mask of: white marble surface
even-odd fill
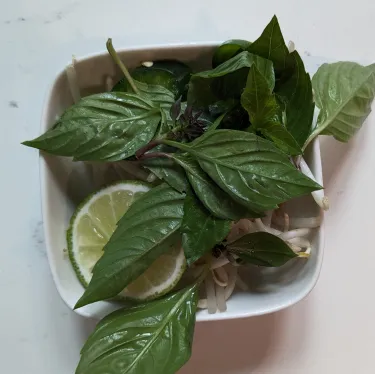
[[[303,53],[341,59],[375,61],[374,34],[375,3],[364,0],[349,2],[329,0],[249,1],[232,0],[220,7],[217,0],[168,1],[84,0],[12,0],[6,10],[3,2],[0,14],[0,83],[0,105],[2,118],[0,124],[0,205],[2,212],[0,219],[0,295],[0,365],[2,373],[73,374],[79,355],[79,349],[94,326],[94,322],[82,319],[66,308],[54,288],[45,253],[39,192],[38,153],[19,145],[21,141],[38,135],[43,98],[51,76],[70,59],[72,53],[81,55],[103,49],[106,38],[111,35],[119,46],[173,42],[220,40],[236,37],[254,39],[275,12],[278,16],[286,38],[294,40],[298,49]],[[325,183],[332,207],[326,217],[326,250],[322,274],[317,286],[307,299],[290,309],[271,315],[249,319],[215,323],[199,323],[196,329],[193,358],[180,373],[229,374],[261,373],[278,374],[374,373],[373,354],[375,346],[375,311],[374,284],[375,252],[373,243],[375,198],[374,194],[375,118],[373,114],[360,133],[346,146],[329,139],[322,140]]]

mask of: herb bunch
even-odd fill
[[[320,134],[331,135],[340,141],[348,141],[367,117],[375,92],[374,67],[345,62],[322,65],[311,80],[297,51],[289,51],[283,38],[277,18],[273,17],[259,38],[252,43],[238,40],[229,41],[215,49],[212,69],[194,73],[185,65],[177,62],[164,71],[156,66],[145,75],[135,72],[133,78],[108,40],[108,51],[126,77],[116,85],[113,91],[84,97],[65,111],[50,130],[36,139],[22,143],[55,155],[71,157],[76,161],[112,162],[136,158],[158,178],[159,183],[135,202],[119,222],[116,230],[105,247],[104,254],[93,268],[93,278],[77,304],[76,309],[97,301],[113,298],[147,269],[153,261],[168,250],[171,242],[182,242],[187,263],[191,265],[213,250],[216,255],[226,255],[238,262],[260,266],[280,266],[299,256],[279,237],[267,231],[248,234],[233,242],[226,241],[232,223],[243,218],[258,219],[290,199],[311,193],[320,206],[327,206],[321,186],[316,183],[303,158],[303,153],[310,142]],[[175,373],[190,357],[198,294],[198,281],[192,286],[155,301],[116,311],[101,321],[82,349],[77,374],[110,372],[115,373],[139,373],[152,372],[158,374]],[[148,219],[150,211],[153,215],[154,230],[144,230],[142,223]],[[314,107],[320,110],[317,122],[313,123]]]

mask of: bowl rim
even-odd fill
[[[255,313],[249,313],[245,311],[236,312],[229,315],[222,313],[217,313],[212,315],[197,313],[197,322],[223,320],[251,317],[263,315],[279,311],[287,308],[299,302],[308,296],[315,286],[320,276],[324,254],[325,233],[324,212],[321,210],[322,223],[319,229],[319,239],[318,243],[319,249],[317,260],[316,268],[304,291],[298,294],[298,297],[290,297],[288,301],[274,307],[259,311]],[[42,209],[43,225],[46,249],[48,261],[54,283],[61,298],[70,310],[72,310],[79,315],[88,318],[96,318],[84,308],[76,309],[68,302],[64,296],[63,287],[58,276],[56,262],[52,260],[52,242],[50,224],[46,218],[48,217],[48,201],[47,201],[49,178],[47,174],[47,163],[41,150],[39,157],[39,169],[41,190],[40,192]],[[223,42],[213,41],[201,42],[142,45],[131,46],[117,49],[119,54],[130,52],[145,51],[156,51],[174,49],[199,48],[208,48],[220,45]],[[49,103],[56,83],[60,76],[65,72],[66,64],[57,69],[53,79],[49,84],[43,102],[40,131],[43,132],[48,129],[48,121]],[[315,138],[311,143],[314,166],[317,172],[315,177],[319,183],[323,184],[321,156],[319,139]],[[100,51],[86,54],[82,56],[75,57],[77,62],[81,62],[107,55],[108,51]]]

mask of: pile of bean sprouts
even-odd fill
[[[248,233],[261,232],[267,232],[277,236],[285,241],[293,251],[301,257],[309,257],[311,250],[311,244],[308,238],[314,228],[320,227],[321,221],[321,217],[300,218],[292,218],[280,209],[266,213],[268,214],[262,219],[242,219],[232,225],[232,228],[227,238],[228,242],[235,240]],[[236,286],[243,291],[248,291],[248,286],[241,278],[238,272],[239,264],[231,260],[223,253],[217,258],[210,254],[205,260],[209,267],[209,271],[204,280],[204,285],[205,297],[201,298],[198,303],[198,307],[202,309],[207,309],[209,313],[224,312],[228,309],[226,302],[230,297],[234,291]],[[195,267],[204,267],[200,264]]]
[[[257,232],[267,232],[277,236],[286,242],[293,251],[300,257],[309,257],[311,250],[311,244],[308,238],[314,228],[320,227],[321,221],[321,216],[305,218],[291,217],[280,207],[277,211],[270,211],[261,219],[242,219],[232,224],[231,230],[227,238],[228,242],[235,240],[246,234]],[[209,270],[203,281],[204,289],[204,297],[198,300],[198,308],[207,309],[208,313],[225,312],[227,308],[227,301],[237,287],[244,291],[248,290],[248,286],[241,278],[238,272],[239,265],[223,252],[219,257],[215,257],[211,254],[205,256],[203,263],[199,261],[191,267],[190,271],[197,276],[208,266]],[[114,173],[117,178],[125,179],[131,177],[150,182],[156,179],[155,175],[144,170],[138,161],[120,161],[106,165],[99,163],[93,163],[88,165],[92,170],[93,183],[96,188],[103,186],[108,180],[108,172]],[[81,97],[75,66],[76,62],[73,56],[72,63],[66,69],[68,83],[74,103],[78,102]],[[311,179],[316,180],[305,160],[301,156],[291,161],[300,171]],[[324,190],[312,192],[312,197],[322,209],[327,210],[329,206],[328,198],[324,194]],[[113,80],[109,75],[105,81],[105,90],[110,91],[113,86]],[[294,50],[294,43],[290,41],[289,46],[290,51]]]

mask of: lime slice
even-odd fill
[[[153,299],[162,296],[174,288],[182,276],[186,266],[186,262],[183,249],[179,246],[168,253],[161,256],[153,262],[153,264],[138,278],[119,294],[120,296],[140,300]]]
[[[104,188],[92,194],[78,206],[71,219],[67,234],[68,250],[70,259],[77,276],[84,287],[88,285],[92,277],[92,269],[103,253],[103,248],[110,238],[116,227],[117,223],[135,200],[150,189],[149,185],[136,181],[122,181]],[[139,300],[152,299],[160,296],[168,292],[177,284],[185,269],[186,263],[183,251],[179,246],[157,259],[144,273],[121,292],[120,296]]]

